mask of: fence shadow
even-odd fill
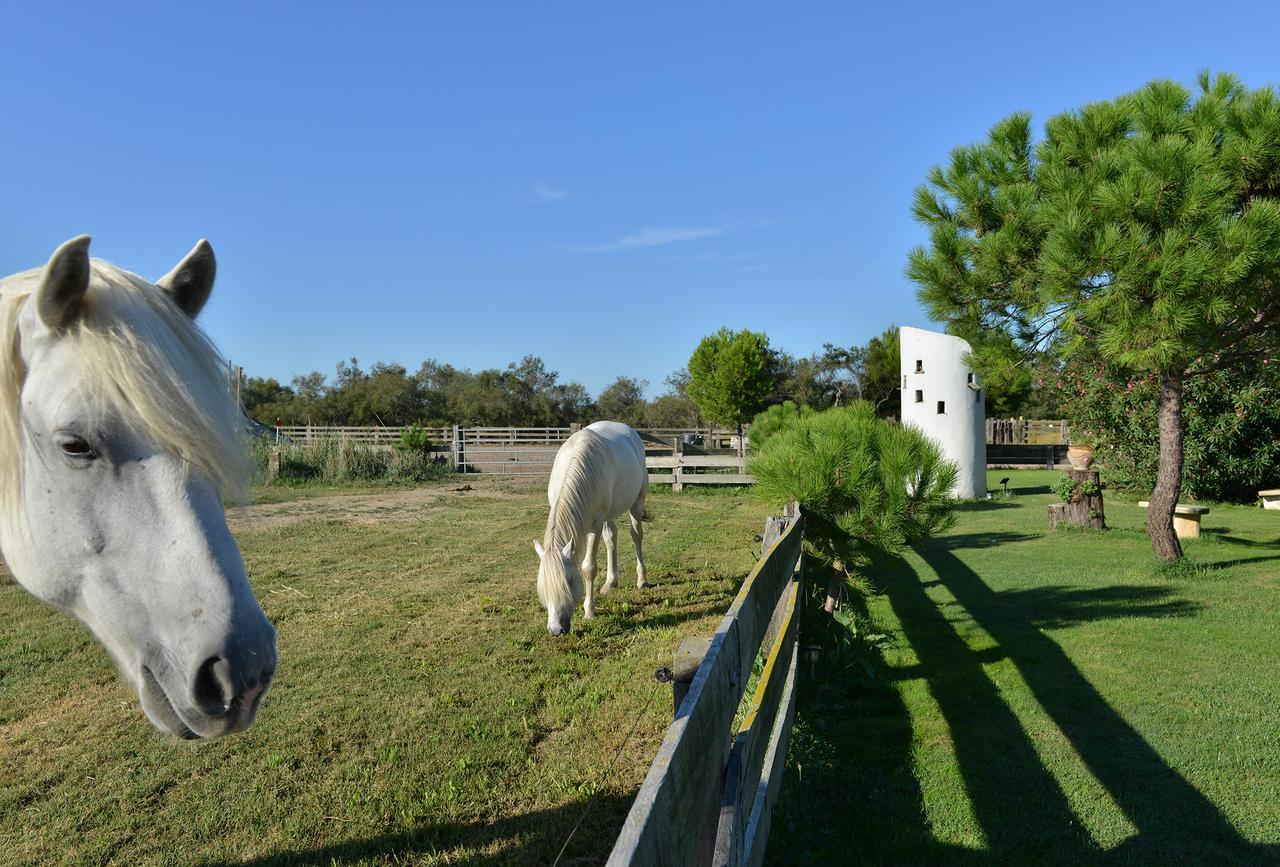
[[[568,804],[488,821],[427,824],[405,831],[355,838],[326,846],[276,853],[249,860],[203,861],[200,867],[246,867],[325,867],[382,860],[392,863],[416,863],[419,856],[444,855],[462,846],[481,853],[469,855],[463,863],[485,867],[500,865],[543,865],[552,863],[587,804],[585,799]],[[596,865],[604,862],[635,795],[634,791],[627,794],[599,793],[581,827],[576,831],[560,865]]]

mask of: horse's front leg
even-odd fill
[[[596,560],[598,543],[601,533],[601,526],[596,526],[588,533],[585,547],[586,551],[580,569],[584,584],[585,593],[584,608],[584,619],[591,619],[595,616],[594,593],[594,581],[596,570]]]
[[[604,525],[604,537],[606,549],[607,571],[607,577],[601,592],[607,592],[616,586],[619,576],[617,552],[617,530],[614,521],[606,521]]]
[[[631,533],[636,553],[637,565],[637,579],[636,584],[637,588],[643,588],[649,586],[647,579],[647,571],[644,563],[643,548],[643,530],[644,504],[643,495],[632,508],[629,513]]]

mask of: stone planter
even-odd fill
[[[1090,469],[1092,465],[1094,449],[1090,446],[1077,445],[1073,444],[1068,446],[1067,457],[1068,461],[1073,469],[1080,471],[1085,471]]]

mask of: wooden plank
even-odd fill
[[[771,647],[748,712],[742,723],[732,748],[721,805],[720,822],[717,839],[715,865],[737,865],[744,848],[744,832],[762,772],[765,754],[796,647],[796,637],[799,618],[796,609],[800,582],[792,581],[790,587],[784,594],[784,619],[777,639]]]
[[[682,474],[682,483],[687,484],[732,484],[745,485],[754,483],[754,477],[746,474],[714,473],[716,474],[705,473],[691,474]]]
[[[631,808],[608,862],[612,865],[649,864],[702,864],[710,854],[706,822],[707,810],[719,804],[730,746],[728,732],[770,616],[799,556],[803,519],[796,519],[749,574],[721,624]]]
[[[730,467],[743,468],[746,461],[739,455],[702,455],[690,454],[687,450],[682,460],[683,466],[690,468],[713,467]]]
[[[783,779],[789,738],[794,719],[796,700],[795,686],[799,653],[793,652],[781,699],[781,707],[775,721],[764,760],[763,769],[744,834],[744,849],[740,862],[747,867],[761,867],[766,853],[773,809]]]
[[[704,863],[715,833],[708,834],[707,809],[718,802],[729,745],[726,733],[735,712],[742,685],[737,675],[738,637],[737,622],[726,618],[713,640],[710,649],[643,782],[607,863],[611,865],[687,865]]]

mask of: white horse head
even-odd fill
[[[216,269],[212,249],[202,240],[174,270],[155,284],[88,256],[88,236],[64,243],[45,266],[0,280],[0,548],[18,582],[36,597],[84,622],[107,649],[139,696],[143,710],[159,729],[184,738],[215,737],[250,726],[276,667],[275,633],[249,588],[243,563],[225,520],[220,490],[241,488],[247,475],[239,409],[227,388],[222,359],[193,320],[209,297]]]
[[[534,541],[533,546],[540,560],[537,584],[539,597],[548,614],[547,629],[552,636],[558,636],[569,632],[573,613],[577,605],[585,597],[585,582],[573,555],[574,542],[571,538],[561,548],[547,552],[539,541]]]

